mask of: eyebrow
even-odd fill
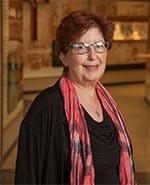
[[[71,44],[89,44],[101,42],[105,42],[105,40],[97,40],[99,41],[91,42],[80,42],[82,41],[73,43]]]

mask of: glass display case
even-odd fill
[[[145,22],[140,22],[134,21],[126,22],[116,21],[115,24],[115,28],[114,35],[113,39],[116,41],[127,41],[125,40],[131,41],[129,40],[133,41],[137,41],[146,40],[148,39],[148,24],[145,20]]]
[[[144,54],[142,53],[147,53],[148,43],[149,38],[148,37],[148,14],[149,10],[148,8],[149,4],[148,0],[113,0],[107,0],[103,1],[99,0],[88,0],[88,6],[86,7],[89,11],[97,13],[101,13],[105,15],[111,20],[114,22],[115,26],[114,34],[113,39],[113,46],[108,55],[108,65],[112,65],[118,67],[120,66],[118,65],[125,65],[130,67],[131,65],[136,67],[141,66],[145,67],[144,66],[148,59],[139,57],[139,55]],[[57,59],[55,55],[53,55],[53,46],[52,49],[52,65],[55,66],[60,66],[61,62]]]
[[[9,35],[8,50],[7,65],[7,69],[8,93],[8,111],[9,113],[14,110],[18,103],[22,98],[23,86],[22,81],[23,83],[23,67],[22,69],[23,64],[23,60],[22,56],[23,50],[22,41],[23,43],[22,36],[22,32],[23,34],[22,27],[23,29],[22,22],[22,17],[23,19],[22,12],[22,1],[18,1],[14,0],[15,1],[9,1],[9,10],[8,29]]]
[[[0,38],[2,42],[0,42],[1,45],[0,50],[0,70],[1,74],[0,83],[0,137],[0,157],[3,161],[8,155],[8,153],[14,145],[17,140],[19,127],[22,119],[23,109],[23,98],[22,79],[23,81],[22,68],[23,63],[22,56],[22,8],[21,10],[22,4],[22,0],[5,0],[0,2],[1,9],[0,13],[1,17],[0,18],[1,27],[0,28]]]
[[[139,55],[147,53],[148,49],[148,39],[149,41],[148,34],[148,23],[149,1],[147,0],[114,0],[113,2],[109,0],[107,0],[103,2],[98,3],[98,0],[92,0],[92,11],[97,13],[101,12],[107,15],[109,19],[110,19],[114,22],[115,26],[113,41],[113,45],[112,49],[109,53],[108,58],[108,65],[115,65],[117,68],[120,64],[121,65],[135,66],[135,68],[142,64],[143,68],[146,61],[147,63],[147,58],[143,58],[139,57]]]
[[[143,68],[147,60],[146,58],[140,58],[139,54],[147,53],[148,33],[148,14],[149,10],[148,8],[149,0],[104,0],[85,0],[81,1],[77,0],[68,1],[70,0],[58,1],[59,2],[49,0],[48,3],[39,3],[42,2],[47,2],[46,0],[42,0],[36,1],[38,5],[36,9],[36,16],[32,17],[33,9],[32,11],[30,0],[24,0],[24,2],[29,2],[24,4],[26,15],[24,18],[24,21],[26,25],[30,24],[35,25],[34,30],[36,30],[36,40],[25,41],[24,43],[26,46],[25,64],[29,68],[37,70],[47,67],[61,66],[62,65],[58,58],[54,52],[53,42],[55,39],[55,34],[56,28],[61,18],[73,10],[84,9],[92,12],[105,14],[109,19],[113,21],[115,25],[115,29],[113,41],[113,49],[109,52],[108,61],[108,65],[113,65],[117,66],[122,65],[132,65],[137,66],[143,64]],[[26,32],[24,36],[28,38],[32,33],[32,29],[30,30],[26,27]],[[44,8],[45,8],[50,11],[45,11]],[[31,21],[35,20],[36,24]]]

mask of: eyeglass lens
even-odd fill
[[[96,52],[101,53],[105,52],[109,47],[109,43],[108,42],[98,41],[100,42],[90,43],[92,44],[82,43],[77,43],[73,44],[70,46],[73,50],[74,53],[78,53],[80,54],[87,53],[92,45],[92,47],[93,47]]]

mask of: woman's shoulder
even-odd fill
[[[44,97],[49,96],[54,96],[54,97],[58,95],[60,92],[59,84],[59,80],[57,81],[52,85],[41,91],[38,96],[41,97],[46,96]]]
[[[57,81],[54,85],[43,90],[36,96],[31,105],[29,109],[28,110],[27,114],[29,117],[34,114],[37,115],[43,113],[45,114],[53,109],[57,109],[57,107],[61,105],[63,101],[61,93],[59,86],[59,82]]]
[[[52,103],[56,103],[54,102],[61,99],[61,92],[59,87],[59,83],[58,80],[55,84],[41,91],[35,98],[33,102],[34,103],[36,104],[37,103],[43,104],[44,103],[48,104],[48,101],[52,106]]]

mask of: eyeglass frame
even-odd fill
[[[91,46],[93,47],[95,52],[98,53],[103,53],[107,51],[107,50],[111,48],[111,43],[108,41],[96,41],[98,42],[90,43],[82,43],[84,42],[72,43],[70,44],[68,49],[67,50],[70,48],[71,50],[72,48],[73,53],[76,54],[84,54],[88,53]],[[97,44],[98,44],[101,43],[101,45],[105,46],[104,49],[104,51],[97,51],[96,48]],[[85,47],[86,51],[82,52],[78,52],[73,49],[77,49],[75,48],[80,47],[81,46]]]

